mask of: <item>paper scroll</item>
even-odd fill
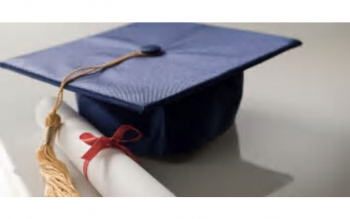
[[[147,196],[174,196],[170,191],[130,158],[118,149],[107,148],[102,150],[98,155],[93,158],[89,165],[88,173],[90,182],[102,196],[136,196],[140,197]],[[62,152],[69,158],[76,167],[83,173],[83,166],[84,160],[80,158],[91,147],[79,139],[80,135],[85,132],[89,132],[96,136],[102,136],[102,134],[91,125],[68,105],[63,104],[59,111],[63,124],[58,134],[57,145]],[[54,104],[54,98],[49,98],[41,101],[37,107],[36,112],[37,123],[43,128],[46,115],[48,114]]]

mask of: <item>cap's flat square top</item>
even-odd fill
[[[138,23],[132,24],[59,46],[11,59],[0,63],[1,66],[53,84],[58,85],[66,74],[79,67],[86,67],[103,64],[133,51],[139,50],[141,46],[152,44],[161,46],[165,53],[161,56],[151,57],[133,58],[113,67],[109,68],[98,74],[79,79],[70,84],[67,88],[76,92],[85,94],[97,99],[141,111],[146,108],[169,101],[176,97],[187,94],[214,81],[224,80],[226,76],[246,69],[276,55],[301,44],[298,40],[282,37],[246,31],[210,26],[202,24],[180,23]]]

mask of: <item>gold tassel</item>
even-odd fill
[[[75,188],[67,167],[64,163],[57,159],[53,146],[58,131],[61,125],[61,120],[57,112],[61,105],[63,100],[63,92],[65,85],[81,77],[94,73],[99,70],[113,66],[133,57],[144,56],[149,56],[139,51],[136,51],[99,66],[87,67],[79,68],[69,73],[62,81],[57,97],[56,102],[51,112],[46,119],[46,133],[45,138],[42,144],[37,150],[36,155],[40,168],[40,172],[46,181],[45,192],[45,197],[76,197],[80,196],[76,188]],[[81,71],[84,71],[78,74],[76,74]]]
[[[36,156],[38,161],[41,169],[40,172],[46,181],[45,192],[45,197],[78,197],[79,193],[74,186],[67,167],[64,163],[57,159],[55,152],[53,147],[56,134],[61,124],[61,120],[59,115],[55,114],[50,114],[46,119],[46,133],[45,138],[42,145],[37,149]]]

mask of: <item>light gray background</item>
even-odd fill
[[[141,158],[142,165],[152,174],[178,195],[183,196],[350,196],[350,61],[350,24],[214,24],[231,27],[247,29],[295,37],[303,41],[304,46],[282,55],[246,71],[244,95],[235,126],[216,141],[210,143],[194,154],[184,157],[171,159],[166,161]],[[0,68],[0,143],[16,167],[16,171],[25,183],[32,195],[40,197],[42,190],[42,183],[34,157],[34,152],[43,135],[35,123],[34,112],[35,106],[42,98],[55,95],[57,89],[45,84]],[[112,23],[106,24],[0,24],[0,59],[5,59],[70,41],[121,25]],[[74,94],[67,92],[66,101],[75,106]]]

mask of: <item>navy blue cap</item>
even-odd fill
[[[126,146],[135,153],[149,155],[163,155],[188,152],[224,133],[234,122],[243,95],[243,71],[250,67],[301,44],[298,40],[254,32],[223,28],[200,24],[180,23],[143,23],[128,25],[120,28],[41,51],[11,59],[0,63],[0,66],[11,69],[37,79],[58,85],[66,74],[79,67],[89,67],[103,64],[134,51],[139,51],[149,56],[128,59],[120,64],[104,69],[101,73],[78,79],[65,88],[77,92],[78,112],[106,136],[111,136],[121,124],[130,124],[140,130],[144,136],[141,141]]]
[[[69,43],[1,62],[1,66],[53,84],[58,85],[64,76],[75,68],[99,65],[131,52],[139,50],[155,56],[130,59],[116,66],[107,69],[95,76],[80,79],[70,84],[67,89],[140,112],[148,108],[180,98],[214,81],[223,80],[227,76],[246,69],[291,48],[301,45],[298,40],[282,37],[246,31],[210,26],[202,24],[182,23],[138,23],[129,25]]]

